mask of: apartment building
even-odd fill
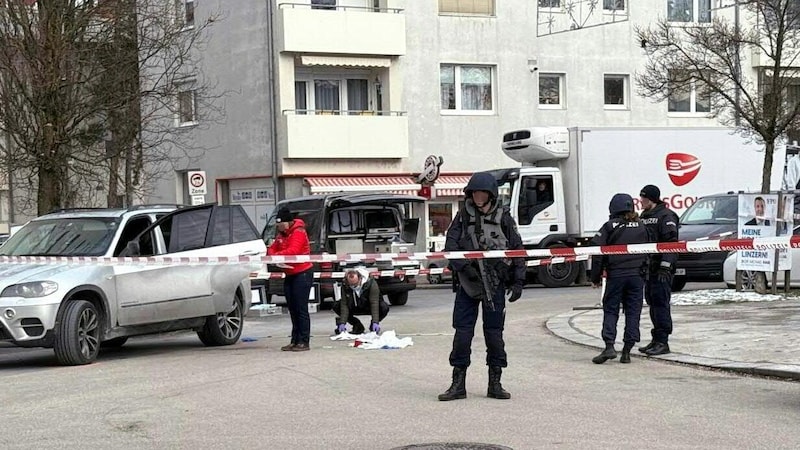
[[[734,16],[733,1],[717,0],[400,0],[206,0],[191,7],[198,17],[216,8],[225,12],[223,20],[214,26],[204,53],[204,69],[225,92],[226,123],[196,129],[196,141],[214,149],[188,169],[205,169],[210,186],[206,200],[243,204],[260,227],[279,198],[339,191],[380,190],[415,194],[418,188],[409,175],[420,172],[427,155],[443,156],[442,174],[425,209],[413,212],[425,222],[426,246],[438,248],[461,199],[461,190],[472,172],[516,165],[499,150],[502,133],[525,126],[716,126],[718,121],[709,115],[709,102],[694,91],[657,103],[637,95],[633,76],[643,67],[644,57],[635,29],[667,16],[676,26],[706,24],[716,15]],[[183,172],[176,172],[176,178],[159,186],[156,198],[187,201],[187,181]],[[743,55],[744,76],[755,77],[760,58]]]

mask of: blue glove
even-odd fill
[[[370,326],[370,331],[377,333],[380,333],[380,324],[377,322],[372,322]]]
[[[509,294],[508,301],[510,302],[514,302],[520,298],[522,294],[523,288],[523,286],[518,284],[514,284],[511,288],[507,290],[507,294]]]
[[[337,325],[336,334],[340,334],[346,332],[346,324],[342,323]]]

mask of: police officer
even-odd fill
[[[645,298],[649,306],[649,314],[653,325],[651,342],[647,345],[639,348],[639,351],[648,355],[660,355],[670,353],[668,342],[669,336],[672,332],[672,322],[670,309],[671,289],[677,255],[669,253],[651,255],[645,290]],[[661,200],[659,187],[652,185],[645,185],[640,192],[640,198],[643,209],[641,218],[658,242],[673,242],[678,241],[678,216]]]
[[[647,263],[647,255],[628,254],[630,255],[610,255],[594,256],[592,260],[591,280],[594,288],[600,287],[602,272],[605,271],[607,275],[606,289],[603,298],[603,316],[602,336],[607,348],[591,360],[596,364],[601,364],[610,359],[616,358],[615,344],[620,305],[624,306],[625,324],[623,340],[624,344],[620,363],[630,363],[630,351],[640,338],[639,327],[643,299],[644,279]],[[609,206],[610,220],[603,225],[592,240],[595,246],[647,243],[651,241],[647,228],[639,219],[634,210],[632,197],[627,194],[615,194],[611,200]]]
[[[494,258],[480,261],[471,260],[451,260],[450,265],[458,278],[453,313],[454,341],[449,361],[453,369],[451,387],[437,398],[441,401],[446,401],[466,398],[465,378],[467,369],[470,364],[471,344],[478,315],[479,304],[482,304],[483,326],[489,370],[488,398],[509,399],[511,395],[501,387],[502,368],[507,366],[507,357],[504,346],[503,335],[505,312],[505,293],[510,294],[508,301],[513,302],[521,297],[525,278],[525,263],[523,258],[508,259]],[[498,204],[498,187],[495,178],[490,173],[482,172],[473,175],[465,188],[465,204],[451,224],[446,235],[445,251],[523,249],[522,241],[508,209]]]

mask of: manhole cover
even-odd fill
[[[493,444],[477,443],[465,443],[438,443],[416,444],[394,448],[390,450],[513,450],[512,448],[505,446]]]

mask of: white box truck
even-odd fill
[[[663,200],[679,215],[702,195],[741,190],[760,190],[764,154],[763,146],[746,140],[729,128],[598,128],[534,127],[506,133],[503,137],[502,151],[523,166],[492,171],[499,183],[501,200],[510,207],[526,248],[572,247],[585,245],[608,218],[608,204],[613,195],[621,192],[630,194],[638,205],[640,189],[649,183],[660,187]],[[528,281],[555,287],[571,285],[585,272],[585,263],[579,262],[532,267]],[[783,167],[783,148],[778,148],[775,153],[772,180],[775,189],[780,185]]]

